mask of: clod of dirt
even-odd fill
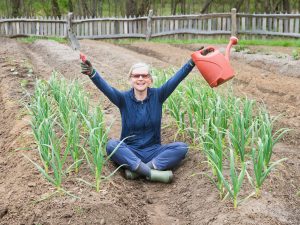
[[[105,219],[103,217],[100,221],[100,225],[105,225],[106,223]]]
[[[35,187],[36,185],[37,184],[33,182],[29,182],[28,185],[28,187]]]
[[[152,198],[148,197],[147,196],[146,203],[149,204],[153,204],[154,202]]]
[[[0,218],[3,218],[8,212],[8,207],[4,205],[5,206],[1,206],[0,204]]]

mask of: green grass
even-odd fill
[[[61,43],[67,43],[67,40],[65,38],[57,37],[46,37],[34,36],[30,36],[32,37],[18,38],[18,41],[25,43],[30,43],[30,44],[35,42],[37,40],[51,40]]]
[[[292,39],[271,39],[265,40],[255,39],[251,40],[241,39],[239,41],[239,45],[248,46],[252,45],[257,46],[255,45],[272,46],[293,47],[300,47],[300,40]],[[149,41],[155,43],[179,44],[204,44],[202,43],[209,44],[227,44],[229,40],[229,39],[225,38],[207,39],[185,39],[187,40],[171,39],[154,38]],[[137,42],[145,42],[145,39],[141,39],[127,38],[129,39],[109,40],[109,42],[112,42],[116,44],[131,44]]]

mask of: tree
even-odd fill
[[[203,7],[201,11],[201,14],[208,13],[209,6],[212,4],[213,0],[206,0],[206,2]]]
[[[59,6],[57,0],[51,0],[52,10],[52,15],[55,16],[61,17],[61,14]]]
[[[68,0],[68,10],[69,12],[73,12],[74,10],[72,0]]]
[[[239,12],[242,5],[244,1],[245,0],[238,0],[235,6],[235,7],[237,11],[238,12]]]
[[[126,0],[126,15],[127,17],[136,15],[136,10],[137,12],[136,5],[136,1],[134,0]]]
[[[148,13],[150,9],[150,4],[151,4],[150,0],[146,0],[142,1],[142,2],[138,9],[137,16],[142,16],[148,14]]]
[[[12,8],[12,15],[13,17],[17,17],[20,16],[20,12],[19,10],[21,6],[21,0],[11,0]]]
[[[291,11],[290,4],[289,0],[283,0],[283,4],[282,2],[283,6],[283,12],[290,13]]]

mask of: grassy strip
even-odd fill
[[[239,41],[239,45],[251,45],[256,46],[260,45],[265,46],[272,46],[293,47],[300,47],[300,40],[296,39],[287,38],[285,39],[281,39],[277,38],[279,39],[265,39],[267,40],[255,39],[250,40],[244,39],[240,39]],[[150,42],[155,43],[177,44],[227,44],[228,42],[228,38],[222,38],[206,39],[208,38],[200,39],[187,39],[183,40],[170,38],[154,38],[150,40]],[[145,42],[145,39],[141,39],[127,38],[129,39],[108,40],[109,42],[113,42],[113,43],[122,45],[123,44],[130,44],[138,42]]]
[[[29,43],[31,44],[38,40],[51,40],[55,41],[59,43],[66,43],[68,42],[66,38],[58,37],[49,37],[33,36],[29,36],[31,37],[18,38],[17,40],[24,43]]]

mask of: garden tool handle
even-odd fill
[[[83,63],[86,63],[87,59],[87,56],[82,53],[80,53],[80,58]]]

